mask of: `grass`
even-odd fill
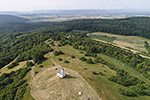
[[[134,36],[130,36],[116,35],[108,33],[100,32],[95,32],[97,33],[92,33],[92,35],[97,35],[94,37],[98,36],[102,36],[113,37],[117,38],[113,41],[112,42],[112,43],[123,47],[127,47],[131,49],[135,50],[139,52],[147,52],[147,50],[145,48],[145,41],[146,41],[150,42],[150,40],[142,37]]]
[[[111,37],[104,35],[90,35],[91,38],[93,38],[105,41],[109,42],[113,42],[115,39],[116,41],[116,37]]]
[[[79,73],[82,77],[86,79],[86,80],[94,89],[102,99],[103,100],[149,100],[150,98],[149,96],[130,97],[124,96],[119,93],[119,88],[127,88],[125,87],[115,83],[108,80],[108,78],[112,76],[112,75],[116,75],[116,72],[110,69],[106,66],[101,64],[87,64],[87,63],[80,60],[78,59],[81,57],[83,57],[85,52],[82,54],[80,50],[73,49],[73,47],[69,46],[64,46],[62,47],[57,48],[65,53],[65,55],[56,56],[52,56],[52,59],[63,67],[66,67],[74,70]],[[117,67],[122,68],[126,71],[127,71],[132,75],[144,80],[145,81],[146,81],[142,75],[141,75],[133,69],[125,64],[118,61],[119,60],[114,60],[113,58],[102,55],[100,55],[102,58],[108,61],[113,64]],[[94,75],[93,72],[94,71],[97,73],[101,72],[105,75]],[[67,60],[71,63],[65,63],[63,62],[65,60]],[[63,60],[63,61],[58,61],[58,58],[62,58]],[[71,57],[73,55],[77,58],[72,59]]]
[[[31,96],[30,91],[31,90],[30,86],[27,86],[26,89],[26,91],[22,100],[36,100]]]
[[[10,73],[11,71],[15,71],[21,68],[27,67],[26,66],[26,62],[28,61],[22,61],[24,62],[20,62],[19,65],[13,68],[9,69],[8,70],[7,65],[0,70],[1,73],[0,74],[1,75],[4,73]]]
[[[148,80],[141,74],[134,69],[130,66],[115,59],[105,55],[101,54],[100,53],[101,58],[102,58],[108,62],[116,66],[117,68],[122,69],[128,72],[129,72],[130,75],[138,78],[141,80],[145,81],[146,83],[150,84],[150,80]]]
[[[25,92],[22,100],[33,100],[35,99],[31,96],[30,91],[31,89],[29,84],[26,88],[26,92]],[[30,84],[30,70],[24,78],[24,80],[27,80],[27,83]]]
[[[112,70],[107,66],[102,64],[88,64],[85,62],[78,59],[82,57],[83,57],[85,53],[84,50],[82,54],[80,50],[77,50],[72,47],[68,45],[66,46],[59,47],[57,48],[66,54],[57,56],[52,55],[50,58],[47,53],[45,56],[48,59],[44,61],[40,64],[35,65],[35,72],[39,72],[42,70],[53,66],[53,62],[52,64],[51,60],[52,59],[56,62],[63,67],[69,68],[74,70],[80,74],[93,88],[101,98],[103,100],[150,100],[150,96],[129,97],[122,95],[119,92],[119,88],[127,88],[123,86],[115,83],[108,80],[112,75],[116,75],[116,72]],[[113,58],[109,57],[105,55],[100,54],[101,57],[110,63],[121,69],[123,69],[128,72],[129,72],[129,74],[138,78],[148,83],[150,83],[150,81],[146,79],[140,74],[131,67]],[[30,94],[30,88],[28,85],[26,92],[25,92],[23,100],[34,100]],[[105,75],[94,75],[93,72],[100,73],[100,72],[104,74]],[[64,63],[65,60],[69,61],[71,63]],[[58,58],[62,58],[64,60],[60,61],[58,60]],[[45,66],[41,68],[38,66],[42,65]],[[95,59],[92,57],[87,57],[85,58],[90,58]],[[29,79],[28,75],[25,77]],[[75,56],[75,58],[72,58],[72,56]],[[29,83],[29,80],[28,81]]]
[[[40,71],[51,66],[53,66],[53,64],[50,59],[51,58],[46,58],[48,59],[44,61],[40,64],[36,64],[34,70],[35,74],[37,72],[41,72]],[[43,65],[42,69],[41,67],[40,69],[40,65]]]

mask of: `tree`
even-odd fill
[[[69,61],[65,60],[64,63],[71,63]]]
[[[39,63],[44,60],[44,56],[41,54],[34,54],[32,58],[34,59],[32,60],[36,63]]]
[[[88,60],[84,57],[81,57],[80,60],[84,61]]]
[[[91,58],[87,59],[86,63],[87,62],[89,64],[94,64],[94,63]]]
[[[32,62],[28,62],[26,63],[27,67],[32,67],[34,64]]]

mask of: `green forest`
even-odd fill
[[[26,21],[24,22],[15,22],[1,23],[0,26],[0,33],[6,33],[23,32],[43,32],[45,31],[56,32],[54,31],[73,32],[71,31],[75,32],[75,30],[81,31],[92,32],[105,32],[115,34],[125,35],[136,36],[141,36],[146,38],[150,38],[149,33],[150,35],[150,25],[149,27],[150,22],[150,18],[148,17],[130,17],[132,18],[116,19],[82,19],[69,21],[59,22],[44,22],[34,23]]]
[[[41,64],[45,59],[44,54],[54,51],[55,56],[65,55],[65,53],[60,50],[53,51],[55,49],[52,45],[55,45],[53,41],[51,46],[44,42],[49,39],[58,43],[58,47],[62,47],[67,45],[72,46],[75,50],[79,50],[85,55],[79,58],[82,62],[85,62],[94,66],[94,64],[103,64],[107,66],[112,70],[116,72],[116,76],[111,76],[108,80],[116,84],[118,84],[126,88],[118,88],[119,93],[125,96],[131,97],[146,96],[150,96],[150,85],[144,81],[143,81],[136,77],[132,76],[124,70],[118,68],[112,64],[105,60],[98,55],[103,54],[124,63],[135,70],[143,76],[148,80],[150,80],[150,60],[142,57],[138,54],[136,54],[129,50],[118,47],[108,43],[100,42],[94,40],[89,37],[86,33],[93,32],[98,32],[98,31],[111,33],[115,34],[128,35],[139,36],[143,37],[150,38],[150,28],[149,26],[150,22],[150,18],[142,17],[133,18],[119,19],[85,19],[69,21],[62,22],[56,23],[10,23],[0,24],[0,31],[2,27],[6,27],[11,29],[6,32],[5,29],[0,32],[6,34],[0,34],[0,69],[2,68],[14,60],[16,60],[7,67],[9,70],[17,66],[20,62],[28,60],[33,60],[33,62],[26,62],[26,68],[22,68],[16,71],[12,71],[11,73],[3,73],[0,77],[0,100],[20,100],[22,99],[28,85],[26,80],[24,78],[34,64]],[[145,47],[150,54],[150,48],[149,43],[145,40]],[[94,70],[93,75],[105,75],[101,72],[97,73]],[[70,63],[68,60],[64,60],[63,62],[67,64]],[[58,58],[59,61],[61,61],[64,59]],[[77,58],[72,55],[71,58]]]

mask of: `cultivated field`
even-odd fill
[[[145,50],[145,46],[144,42],[146,41],[150,42],[150,40],[149,40],[145,38],[134,36],[130,36],[116,35],[107,33],[99,32],[95,32],[97,33],[92,33],[92,35],[103,36],[108,36],[106,37],[110,38],[114,37],[117,38],[110,42],[116,45],[121,46],[126,48],[135,50],[135,52],[147,52],[146,48]]]

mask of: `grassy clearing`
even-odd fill
[[[52,59],[59,64],[64,67],[72,69],[78,72],[81,76],[85,78],[88,83],[93,87],[100,97],[104,100],[149,100],[150,98],[150,97],[146,96],[134,97],[127,97],[122,95],[118,92],[119,88],[127,88],[112,82],[107,79],[113,75],[116,75],[116,72],[112,70],[108,67],[101,64],[87,64],[87,63],[80,60],[79,59],[79,58],[84,56],[84,54],[80,53],[82,51],[74,49],[70,46],[64,46],[62,47],[57,48],[65,53],[65,55],[56,56],[52,56]],[[128,67],[124,64],[118,61],[119,60],[114,60],[114,59],[110,57],[108,60],[107,56],[101,55],[101,57],[102,57],[111,63],[112,63],[117,67],[125,69],[126,72],[127,70],[130,74],[135,76],[141,79],[144,77],[141,75],[133,69]],[[98,73],[101,72],[105,75],[95,75],[92,73],[94,71]],[[64,60],[67,60],[71,63],[65,63],[64,64]],[[62,58],[63,60],[63,61],[59,61],[58,58]],[[76,57],[77,58],[71,58],[72,55]],[[87,68],[86,70],[84,69]],[[145,80],[144,78],[143,80]]]
[[[51,66],[53,66],[53,64],[50,59],[51,58],[46,58],[48,59],[44,61],[40,64],[36,64],[34,70],[35,74],[39,73],[40,71]],[[44,67],[39,67],[42,66]]]
[[[98,33],[92,33],[92,35],[105,36],[110,37],[114,37],[117,39],[112,42],[112,43],[123,47],[128,48],[139,51],[140,52],[147,52],[147,50],[145,48],[145,41],[146,41],[150,42],[150,40],[148,39],[136,36],[129,36],[117,35],[106,33],[100,32],[96,32]]]
[[[91,38],[99,39],[105,41],[110,42],[114,42],[112,41],[116,40],[116,37],[111,37],[104,35],[90,35]]]
[[[102,58],[108,62],[116,66],[117,68],[122,69],[128,72],[129,72],[130,75],[138,78],[141,80],[142,80],[150,84],[150,80],[148,80],[141,74],[134,69],[128,65],[117,60],[108,56],[101,54],[100,53],[101,58]]]
[[[1,73],[0,74],[1,75],[4,73],[10,73],[11,71],[15,71],[21,68],[27,67],[26,66],[26,62],[28,61],[22,61],[24,62],[20,62],[19,65],[13,68],[9,69],[8,70],[7,65],[1,69],[0,70]]]
[[[59,67],[54,67],[50,68],[47,68],[38,73],[37,75],[31,83],[32,87],[32,89],[31,93],[34,98],[38,100],[87,100],[88,96],[89,97],[93,100],[100,100],[98,96],[95,92],[80,75],[76,72],[70,69],[64,68],[67,76],[66,77],[65,79],[59,79],[56,75],[58,71],[58,70],[55,69]],[[78,91],[82,91],[82,96],[77,95]]]
[[[31,96],[30,91],[31,89],[29,84],[26,88],[26,91],[22,100],[33,100],[35,99]],[[27,80],[27,83],[30,84],[30,72],[28,72],[24,79]]]

